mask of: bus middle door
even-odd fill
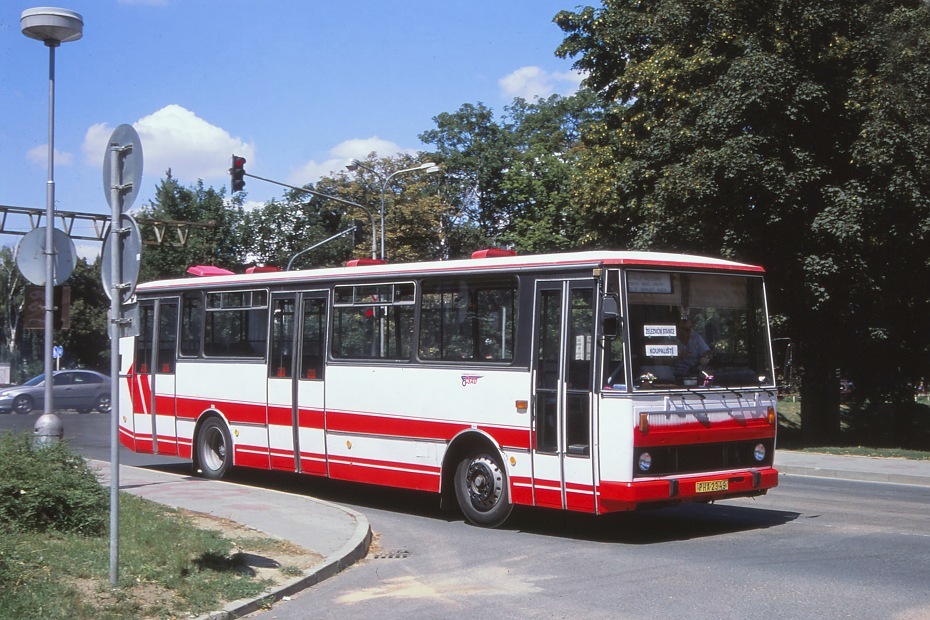
[[[592,460],[591,427],[594,368],[594,313],[597,287],[595,280],[579,280],[541,281],[537,283],[533,361],[534,400],[533,439],[533,479],[535,505],[589,512],[595,511],[594,469]]]
[[[295,293],[281,293],[272,295],[272,338],[268,369],[268,409],[267,418],[272,468],[321,475],[326,475],[324,427],[325,363],[328,293],[323,290]]]

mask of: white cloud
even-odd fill
[[[242,206],[245,211],[254,211],[260,209],[264,207],[266,203],[264,202],[251,200],[247,200],[243,202]]]
[[[227,176],[230,163],[230,156],[234,153],[250,159],[254,158],[255,146],[232,136],[225,130],[209,123],[192,112],[176,104],[171,104],[133,123],[142,144],[144,168],[149,175],[161,176],[170,167],[174,176],[183,182],[191,182],[197,179],[216,180]],[[106,148],[106,144],[113,128],[104,123],[92,125],[86,132],[83,147],[87,164],[101,165]]]
[[[48,144],[42,144],[30,149],[27,153],[27,159],[34,164],[47,164],[48,152]],[[69,166],[73,164],[73,154],[69,152],[64,152],[60,151],[56,148],[54,153],[55,155],[55,164],[59,165]]]
[[[74,240],[76,253],[78,257],[86,259],[89,263],[93,263],[102,251],[102,245],[98,242],[79,240]]]
[[[313,182],[324,176],[329,176],[345,170],[345,166],[355,159],[364,159],[374,152],[380,157],[388,157],[401,153],[416,153],[416,149],[404,149],[395,143],[375,136],[368,138],[347,140],[336,145],[328,151],[329,158],[322,162],[310,160],[291,172],[288,178],[288,183],[298,186]]]
[[[504,96],[508,98],[520,97],[530,101],[537,97],[544,98],[556,93],[567,95],[577,90],[584,76],[580,73],[574,71],[564,72],[549,72],[537,66],[526,66],[520,68],[499,80],[498,83]]]

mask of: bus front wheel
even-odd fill
[[[511,513],[512,505],[509,499],[509,490],[506,472],[497,458],[485,453],[480,453],[463,459],[458,464],[455,475],[455,490],[458,503],[467,520],[476,525],[491,528],[501,525]]]
[[[221,479],[232,466],[232,444],[228,430],[222,421],[214,417],[205,421],[198,435],[197,448],[198,463],[201,474],[207,479]]]

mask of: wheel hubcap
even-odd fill
[[[225,460],[227,448],[221,432],[214,429],[210,431],[210,435],[207,439],[206,444],[207,449],[204,455],[205,464],[211,469],[215,470],[221,467]]]
[[[501,498],[503,491],[503,477],[496,464],[486,457],[473,460],[469,465],[466,476],[467,487],[472,505],[480,511],[487,511],[493,508]]]

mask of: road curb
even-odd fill
[[[325,556],[321,563],[306,570],[302,574],[255,597],[227,602],[222,609],[212,611],[197,617],[196,620],[231,620],[269,607],[283,598],[304,590],[333,576],[365,557],[368,553],[372,538],[372,533],[369,521],[363,514],[341,505],[311,497],[278,490],[264,489],[275,494],[286,495],[342,513],[355,522],[355,527],[342,546]],[[109,475],[110,463],[89,459],[90,465],[105,475]],[[286,539],[285,536],[270,533],[252,524],[243,524],[274,538]],[[180,480],[186,477],[177,474],[162,472],[157,472],[162,476]],[[224,481],[211,481],[219,484],[242,487],[239,483]],[[120,469],[126,468],[146,471],[146,469],[120,464]],[[121,487],[121,492],[133,492]],[[307,551],[319,552],[315,548]]]
[[[781,474],[789,475],[818,477],[854,481],[890,483],[920,486],[930,486],[930,478],[925,476],[875,471],[846,470],[829,467],[789,465],[781,464],[776,467]]]
[[[335,575],[365,557],[368,553],[372,538],[370,524],[366,517],[360,513],[345,507],[318,499],[300,496],[309,501],[341,510],[356,521],[356,529],[350,539],[338,550],[324,559],[322,563],[306,570],[303,574],[254,598],[242,599],[228,603],[222,609],[200,616],[195,620],[229,620],[268,608],[285,597],[292,595],[321,582]]]

